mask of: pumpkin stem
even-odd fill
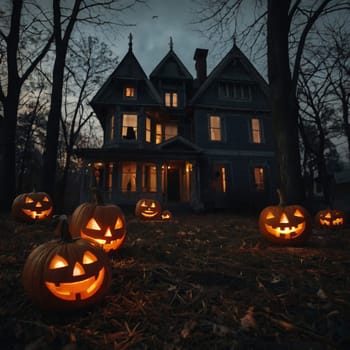
[[[56,231],[60,232],[61,236],[61,240],[65,242],[69,242],[73,240],[69,230],[68,219],[66,215],[60,215],[58,219],[58,224],[55,230]]]
[[[281,206],[285,206],[286,204],[284,198],[280,189],[278,187],[277,190],[276,189],[279,199],[279,204],[277,205]]]

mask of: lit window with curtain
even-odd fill
[[[214,176],[212,184],[212,186],[216,192],[220,192],[225,193],[227,192],[227,170],[225,165],[218,163],[214,165]]]
[[[123,114],[122,119],[122,138],[125,139],[132,140],[136,140],[137,138],[138,121],[138,117],[137,114]]]
[[[265,189],[265,171],[263,167],[255,167],[254,170],[254,181],[255,189],[258,191],[264,191]]]
[[[251,138],[253,143],[257,143],[258,144],[262,143],[262,131],[261,120],[257,118],[252,118],[251,121]]]
[[[221,117],[219,116],[210,116],[209,119],[209,132],[210,140],[213,141],[220,141],[222,140],[222,136]]]
[[[146,123],[145,134],[145,138],[146,142],[151,142],[151,119],[148,117],[146,117]]]
[[[121,188],[122,192],[135,192],[136,190],[136,171],[137,169],[136,162],[123,162],[122,165]]]

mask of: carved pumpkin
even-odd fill
[[[286,205],[280,192],[278,191],[280,202],[278,206],[268,206],[262,210],[259,216],[259,229],[262,235],[271,242],[280,244],[289,245],[289,244],[294,245],[302,244],[307,240],[308,240],[312,232],[312,220],[310,215],[306,209],[299,205]]]
[[[140,217],[145,220],[153,220],[158,219],[161,215],[161,205],[159,201],[152,199],[140,199],[136,204],[135,211],[135,215]]]
[[[68,230],[68,224],[66,220],[62,224],[61,237],[61,241],[51,241],[43,244],[35,248],[28,257],[24,265],[23,276],[24,289],[33,302],[43,309],[48,310],[69,310],[81,308],[89,306],[101,300],[105,295],[111,282],[111,267],[109,259],[105,252],[100,248],[91,244],[86,240],[79,238],[72,239]]]
[[[50,197],[47,193],[43,192],[31,192],[29,193],[24,193],[17,196],[14,200],[12,204],[12,216],[14,220],[19,221],[29,222],[44,221],[52,216],[53,209],[53,205],[52,201]]]
[[[112,204],[104,204],[98,192],[95,192],[95,203],[83,203],[74,210],[70,220],[69,227],[73,237],[81,236],[82,238],[90,240],[101,247],[107,252],[118,250],[124,242],[126,235],[126,220],[123,212],[119,206]]]
[[[162,220],[167,221],[172,220],[173,217],[171,212],[168,210],[163,210],[161,214],[161,218]]]
[[[319,227],[326,228],[340,228],[344,226],[345,224],[345,214],[344,212],[340,210],[327,208],[327,209],[320,210],[316,215],[315,218],[316,225]]]

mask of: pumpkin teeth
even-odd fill
[[[303,222],[296,226],[284,227],[276,226],[265,224],[266,229],[269,233],[278,238],[290,239],[299,236],[305,229],[305,223]]]

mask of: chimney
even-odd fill
[[[207,77],[207,67],[206,58],[208,53],[208,49],[203,49],[197,48],[195,51],[193,59],[195,60],[195,66],[197,77],[196,77],[200,85]]]

